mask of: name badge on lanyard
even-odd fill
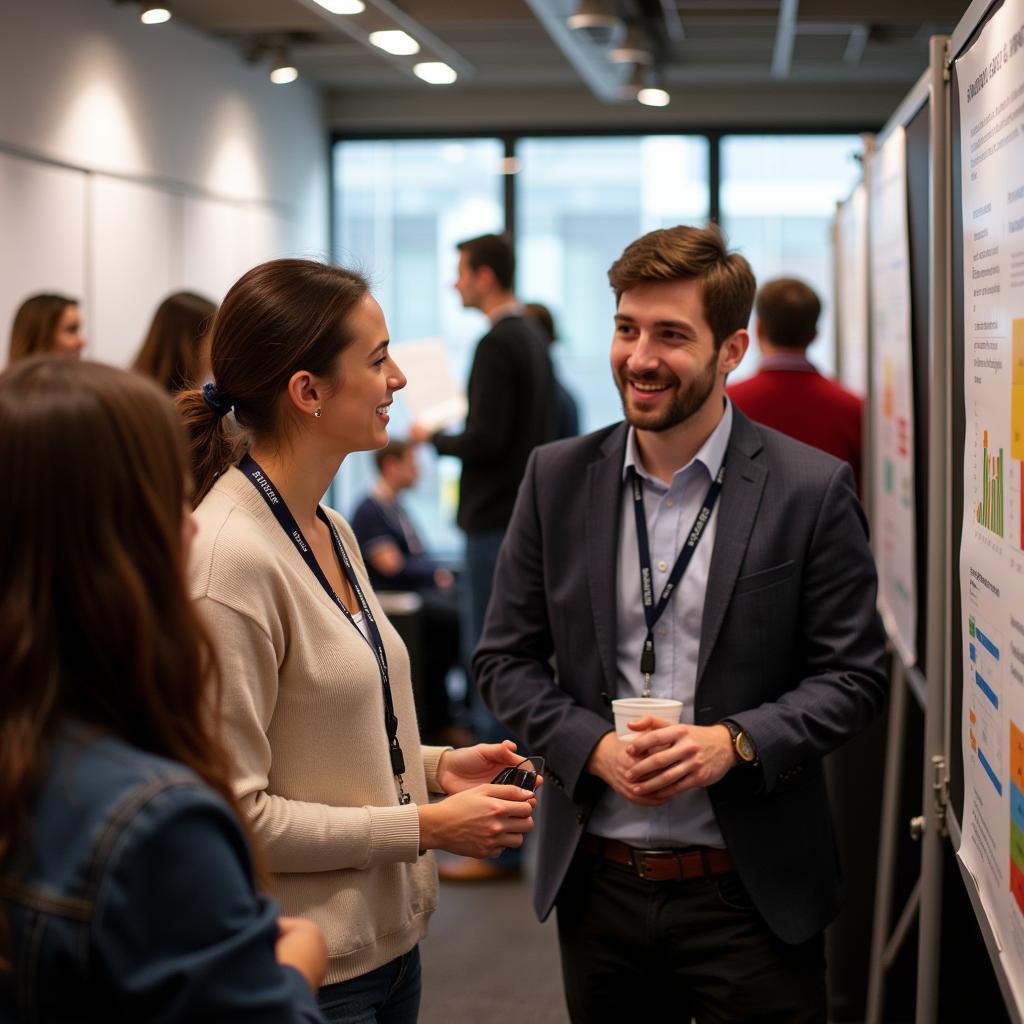
[[[643,697],[651,697],[651,678],[656,668],[654,630],[692,558],[697,545],[704,533],[722,488],[725,472],[724,460],[706,495],[704,501],[685,542],[677,557],[668,579],[656,604],[654,598],[652,569],[643,495],[643,482],[633,466],[629,466],[629,481],[632,492],[640,567],[641,595],[647,631],[640,658],[640,671],[644,679]]]
[[[411,802],[411,798],[404,788],[404,773],[406,769],[403,752],[398,739],[398,719],[394,709],[386,652],[380,632],[334,523],[329,520],[322,508],[318,507],[316,515],[329,527],[333,546],[359,604],[369,637],[364,635],[326,577],[314,556],[297,523],[273,484],[253,458],[247,454],[240,462],[239,467],[266,502],[276,519],[320,584],[373,651],[380,675],[383,694],[385,727],[388,739],[391,767],[396,779],[400,802],[404,805]]]

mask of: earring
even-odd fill
[[[313,414],[315,418],[320,418],[322,415],[322,409],[319,405],[315,410]]]

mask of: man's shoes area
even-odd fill
[[[466,883],[508,881],[517,880],[523,877],[522,867],[506,867],[489,860],[448,855],[437,859],[438,872],[440,879],[447,882]]]

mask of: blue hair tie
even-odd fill
[[[218,390],[215,383],[211,381],[203,385],[202,394],[204,401],[207,405],[218,417],[222,417],[232,410],[233,406],[233,402],[225,396],[222,396]]]

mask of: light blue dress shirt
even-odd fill
[[[624,460],[617,570],[617,697],[641,697],[644,687],[638,665],[647,630],[641,597],[639,555],[631,489],[627,484],[629,468],[633,466],[643,483],[645,508],[656,603],[725,456],[733,421],[732,404],[726,399],[725,412],[717,427],[689,463],[675,473],[669,486],[647,472],[640,459],[633,428],[629,429]],[[651,696],[683,701],[683,722],[693,723],[700,635],[709,569],[715,540],[720,503],[716,503],[707,527],[680,582],[655,629],[656,671],[651,680]],[[608,788],[598,802],[587,826],[589,832],[645,849],[694,845],[725,846],[706,789],[695,789],[677,795],[659,808],[646,808],[631,803]]]

